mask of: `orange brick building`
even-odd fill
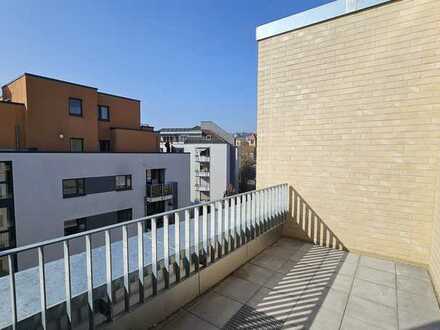
[[[140,121],[140,101],[133,99],[99,92],[96,88],[26,73],[13,81],[3,86],[2,91],[3,96],[0,100],[0,150],[26,150],[74,152],[159,152],[159,136],[150,128],[142,127]]]

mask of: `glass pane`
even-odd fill
[[[71,151],[74,152],[83,152],[83,140],[81,139],[72,139],[70,140],[71,144]]]
[[[8,187],[9,186],[5,183],[0,183],[0,199],[4,199],[9,198]]]
[[[3,231],[8,230],[9,226],[8,209],[9,208],[0,208],[0,231]]]
[[[116,188],[124,188],[126,185],[126,177],[124,176],[116,176]]]
[[[77,182],[77,190],[78,194],[84,194],[85,190],[85,180],[83,179],[78,179]]]
[[[75,99],[70,99],[69,102],[69,113],[75,115],[82,115],[82,109],[81,100]]]
[[[0,249],[5,249],[10,247],[9,232],[1,232],[0,235]]]
[[[64,180],[63,183],[63,194],[66,195],[75,195],[77,192],[77,187],[76,180]]]
[[[9,165],[3,162],[0,162],[0,182],[6,182],[8,179],[8,173],[10,169]]]
[[[99,112],[100,116],[100,119],[105,120],[109,120],[109,108],[106,106],[100,106]]]

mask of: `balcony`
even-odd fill
[[[198,177],[210,177],[210,172],[208,170],[204,170],[202,171],[196,170],[195,174],[197,178]]]
[[[210,190],[210,184],[206,183],[200,184],[196,183],[195,185],[196,191],[209,192]]]
[[[195,160],[196,158],[196,162],[205,163],[211,162],[210,161],[210,156],[198,155],[196,155]]]
[[[314,227],[315,235],[324,238],[322,246],[308,242],[280,237],[292,207],[287,185],[280,185],[127,222],[0,253],[10,264],[22,254],[33,255],[37,266],[0,278],[0,293],[3,299],[0,305],[0,329],[13,328],[33,329],[37,327],[55,329],[79,328],[128,329],[145,329],[157,324],[160,329],[422,329],[438,329],[440,325],[440,313],[427,269],[400,263],[359,255],[345,251],[344,246],[322,222]],[[71,256],[70,245],[75,239],[82,241],[86,250],[82,253]],[[58,249],[64,257],[58,260],[48,261],[45,253],[51,249]],[[97,246],[95,239],[102,235],[105,240],[103,246]],[[157,218],[163,218],[164,228],[157,228]],[[122,241],[111,240],[118,233],[122,233]],[[151,231],[145,232],[147,221],[151,226]]]
[[[173,195],[175,188],[176,183],[168,183],[166,184],[147,184],[146,189],[146,201],[148,202],[152,202],[163,201],[173,199]]]

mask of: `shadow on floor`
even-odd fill
[[[273,275],[260,291],[225,325],[222,329],[309,329],[312,324],[316,324],[315,318],[327,312],[341,316],[337,318],[325,315],[325,323],[331,320],[338,323],[336,328],[339,328],[346,302],[348,298],[348,293],[330,291],[340,269],[346,260],[345,252],[298,242],[290,241],[284,246],[283,239],[272,247],[276,249],[280,247],[292,251],[292,255],[287,263]],[[342,296],[343,305],[334,307],[332,304],[340,301],[339,297],[334,298],[334,294]],[[324,321],[322,317],[317,322]],[[322,312],[322,307],[326,308]]]

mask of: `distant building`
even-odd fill
[[[3,96],[0,102],[0,250],[8,249],[100,227],[190,205],[189,154],[160,154],[159,135],[149,126],[140,126],[140,101],[124,97],[98,92],[96,88],[29,74],[25,74],[2,88]],[[28,267],[25,255],[15,262],[18,268]],[[6,260],[0,260],[0,275],[7,270]],[[48,260],[61,256],[52,255],[49,248],[47,254]]]
[[[240,191],[248,191],[256,189],[256,155],[257,137],[255,133],[237,133],[234,135],[235,139],[235,144],[238,148],[240,161],[239,182]]]
[[[238,191],[238,176],[239,164],[238,153],[233,136],[225,131],[214,123],[209,121],[203,121],[200,125],[190,128],[164,128],[160,130],[161,142],[161,149],[165,152],[187,152],[191,154],[191,199],[193,202],[206,201],[222,198],[228,189],[234,191]]]

